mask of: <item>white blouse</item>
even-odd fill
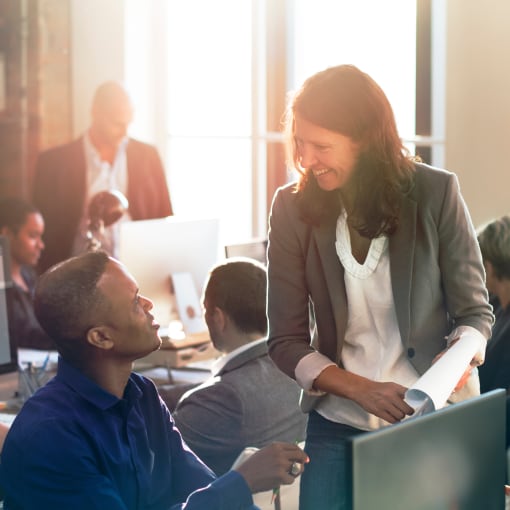
[[[348,318],[341,358],[344,368],[348,371],[375,381],[391,381],[409,387],[418,379],[418,374],[407,358],[400,336],[393,299],[387,235],[372,240],[365,261],[361,265],[352,255],[351,245],[346,212],[337,219],[336,238],[336,250],[340,261],[344,268],[344,277],[348,306]],[[328,394],[318,404],[315,410],[329,420],[349,425],[364,430],[373,430],[389,423],[368,413],[352,400],[347,399]],[[309,384],[310,370],[313,366],[312,382],[323,369],[332,364],[331,360],[319,353],[314,353],[305,357],[298,365],[295,372],[299,383]],[[297,372],[305,372],[309,375],[300,379]]]

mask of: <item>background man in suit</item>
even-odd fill
[[[109,81],[99,86],[94,95],[91,111],[91,124],[88,130],[75,141],[44,151],[38,158],[34,178],[33,201],[44,217],[46,228],[44,236],[45,250],[39,262],[39,270],[44,270],[53,264],[84,251],[87,247],[88,205],[93,196],[103,190],[115,190],[127,196],[129,207],[124,219],[139,220],[166,217],[173,213],[162,162],[155,147],[128,137],[127,130],[133,116],[133,110],[129,95],[120,83]],[[101,247],[115,256],[115,242],[117,225],[113,225],[107,231]]]
[[[262,447],[274,441],[292,442],[303,439],[306,423],[306,417],[299,408],[299,389],[296,383],[278,370],[268,356],[265,336],[267,332],[266,305],[266,272],[264,267],[255,261],[236,259],[230,260],[213,268],[205,287],[203,299],[205,318],[213,345],[225,355],[216,361],[211,379],[184,394],[173,413],[175,421],[185,440],[195,453],[218,475],[227,471],[244,448],[248,446]]]

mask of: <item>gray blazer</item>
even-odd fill
[[[458,325],[469,325],[479,330],[486,338],[490,337],[493,316],[485,285],[485,275],[475,231],[460,192],[455,174],[417,163],[413,186],[403,201],[398,229],[389,239],[390,264],[393,295],[401,338],[409,360],[420,375],[429,368],[433,359],[445,346],[445,337]],[[335,250],[336,222],[313,227],[301,221],[292,184],[278,189],[271,209],[268,254],[268,279],[269,353],[276,365],[292,378],[299,360],[316,349],[341,366],[340,356],[347,323],[347,303],[343,268]],[[309,329],[309,300],[313,306],[317,330],[312,347]]]
[[[184,394],[173,413],[176,424],[188,446],[218,475],[228,471],[243,449],[248,446],[262,447],[274,441],[294,442],[305,438],[306,416],[300,409],[299,404],[300,389],[297,384],[278,369],[268,356],[266,342],[252,347],[230,360],[219,373],[199,386]]]

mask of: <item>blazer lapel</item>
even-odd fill
[[[332,222],[313,229],[314,235],[323,272],[332,306],[338,333],[337,337],[339,340],[343,339],[346,327],[347,315],[347,302],[344,283],[344,270],[336,251],[336,222]]]
[[[390,262],[392,286],[394,301],[400,333],[404,345],[408,344],[410,329],[410,309],[412,278],[414,254],[416,239],[416,226],[417,206],[415,201],[405,197],[403,200],[400,216],[400,224],[396,231],[389,239],[389,246]]]
[[[319,254],[327,284],[329,293],[335,310],[346,305],[345,293],[338,283],[344,281],[344,274],[343,267],[339,260],[336,250],[336,224],[332,223],[314,229],[314,232]]]
[[[87,187],[87,170],[83,136],[76,140],[69,146],[68,161],[68,167],[65,172],[61,174],[61,178],[65,180],[65,184],[67,188],[67,195],[69,199],[67,206],[67,214],[72,217],[74,222],[78,225],[83,211],[85,207],[85,200],[88,192]]]

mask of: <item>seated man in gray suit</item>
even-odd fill
[[[184,439],[193,451],[218,475],[226,472],[246,446],[261,447],[275,441],[301,441],[304,437],[306,417],[301,411],[298,404],[300,390],[295,382],[276,368],[268,355],[265,336],[267,332],[266,305],[266,270],[261,264],[247,259],[230,259],[212,269],[205,287],[203,298],[205,318],[213,345],[225,355],[216,361],[211,378],[199,386],[190,390],[182,396],[173,414],[176,423]]]

